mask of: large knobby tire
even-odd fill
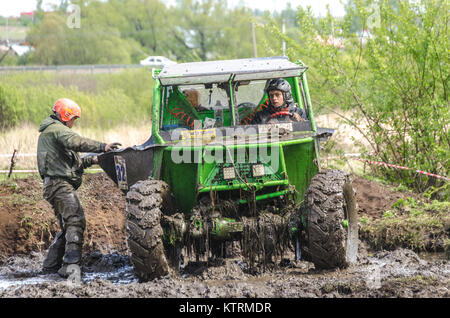
[[[346,268],[350,264],[355,262],[358,248],[358,238],[357,215],[355,195],[352,185],[352,181],[348,173],[340,170],[325,170],[318,173],[312,180],[307,192],[303,212],[303,217],[306,218],[306,227],[302,232],[301,246],[303,259],[313,262],[316,268],[323,269]]]
[[[134,271],[139,280],[143,281],[167,275],[169,274],[169,265],[165,255],[164,247],[162,239],[163,231],[160,222],[163,209],[170,205],[171,195],[170,188],[165,182],[158,180],[149,180],[139,181],[131,187],[126,197],[126,216],[127,218],[126,225],[128,233],[128,247],[131,254],[131,262],[134,267]]]

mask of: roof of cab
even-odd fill
[[[227,82],[232,78],[232,82],[250,80],[258,80],[282,77],[300,76],[308,67],[301,65],[289,61],[287,57],[263,57],[257,58],[226,60],[199,62],[183,63],[165,66],[157,77],[163,86],[170,85],[178,85],[201,84],[218,83]]]

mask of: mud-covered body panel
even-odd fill
[[[106,153],[99,156],[99,164],[112,180],[125,192],[136,182],[150,177],[165,180],[171,187],[177,201],[184,211],[189,211],[195,203],[199,193],[211,191],[223,191],[237,189],[246,189],[253,185],[260,190],[265,184],[269,187],[278,186],[285,190],[288,184],[295,186],[295,200],[301,200],[309,182],[318,169],[315,164],[314,139],[323,137],[331,134],[333,130],[319,128],[319,134],[307,129],[311,126],[308,121],[288,124],[243,126],[234,130],[230,127],[205,130],[193,130],[181,129],[172,136],[163,135],[166,144],[154,144],[151,139],[142,146],[129,147],[118,151]],[[245,170],[240,178],[226,183],[218,177],[224,167],[230,167],[234,162],[239,170]],[[262,178],[252,178],[251,173],[252,164],[265,163],[265,169],[268,173]],[[155,152],[160,152],[160,157],[161,164],[155,163]],[[242,155],[247,155],[255,153],[253,160],[242,159]],[[274,164],[270,160],[277,160],[275,168],[270,167]],[[265,154],[265,158],[261,158],[261,153]]]
[[[122,190],[126,191],[136,182],[147,178],[153,174],[153,166],[154,150],[159,146],[154,144],[146,147],[129,147],[117,151],[104,153],[98,156],[99,164],[106,173]]]

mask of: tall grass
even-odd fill
[[[105,142],[119,141],[124,147],[142,144],[149,138],[151,130],[151,106],[153,87],[153,82],[149,70],[139,69],[110,74],[79,74],[31,72],[1,75],[0,80],[0,154],[12,154],[15,149],[21,154],[31,154],[36,153],[38,136],[38,126],[51,112],[51,107],[58,98],[65,97],[72,99],[82,107],[82,118],[77,120],[73,129],[81,135],[85,137]],[[36,169],[36,157],[18,157],[15,169]],[[7,170],[10,164],[10,158],[0,156],[0,170]]]
[[[82,136],[104,142],[120,142],[123,147],[127,147],[142,144],[151,136],[151,122],[147,120],[142,121],[139,125],[129,125],[123,124],[107,129],[103,129],[99,127],[81,127],[82,119],[75,122],[73,130]],[[39,135],[37,124],[26,123],[6,131],[0,132],[0,154],[12,154],[15,149],[20,154],[35,154],[37,149],[37,143]],[[19,170],[24,169],[37,169],[36,156],[28,156],[26,157],[18,156],[15,168]],[[0,170],[5,170],[9,169],[11,158],[5,157],[0,157]]]
[[[105,129],[119,125],[136,124],[150,119],[153,81],[150,72],[144,68],[137,70],[130,70],[112,74],[66,74],[38,72],[30,72],[19,74],[3,74],[0,78],[0,131],[28,122],[37,125],[47,116],[51,113],[51,107],[58,98],[66,97],[75,101],[82,107],[82,118],[79,122],[80,127],[97,127]]]

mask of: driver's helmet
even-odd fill
[[[284,101],[288,104],[293,103],[293,100],[291,92],[291,85],[287,81],[282,78],[277,78],[275,79],[271,79],[267,81],[265,88],[265,92],[268,93],[272,90],[278,90],[283,92]]]

